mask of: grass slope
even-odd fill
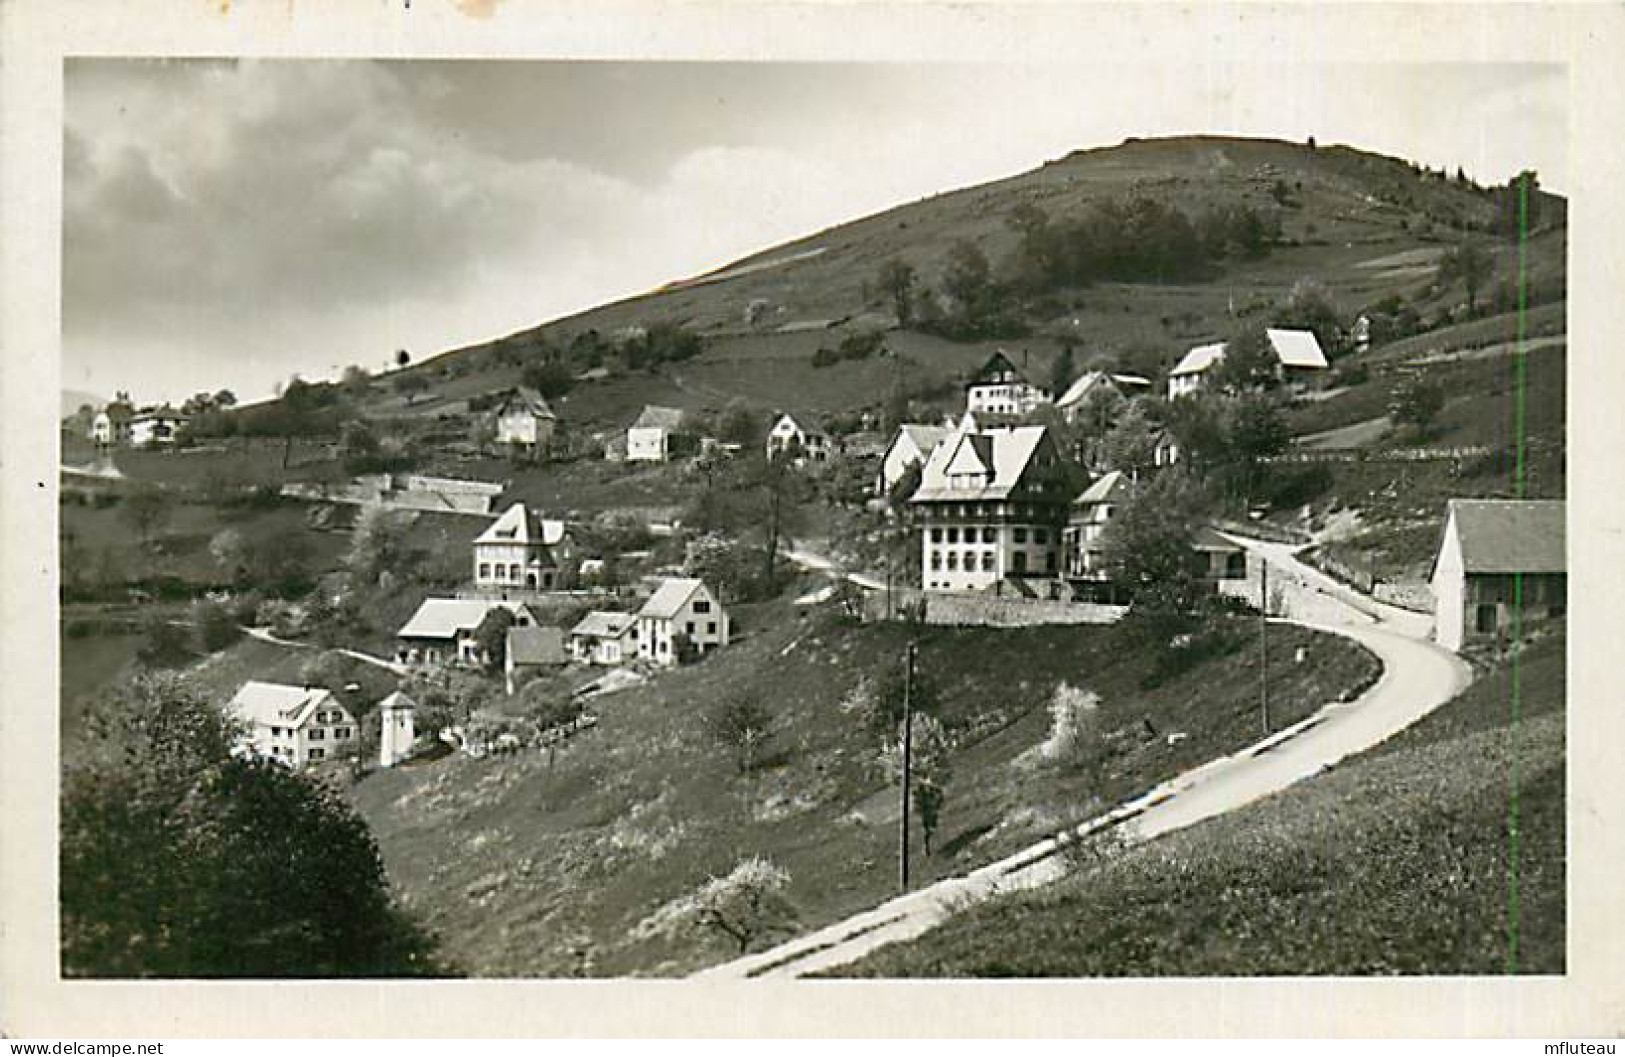
[[[674,942],[635,939],[632,930],[652,911],[751,854],[766,855],[789,871],[801,928],[823,924],[875,904],[893,892],[897,800],[874,766],[880,739],[863,721],[861,684],[896,666],[904,641],[901,627],[851,627],[830,615],[801,622],[759,612],[745,617],[746,638],[696,665],[662,675],[655,683],[598,701],[601,727],[566,744],[553,759],[539,753],[500,760],[453,759],[376,774],[355,787],[354,798],[378,838],[394,883],[414,912],[441,935],[451,956],[475,975],[679,974],[730,955],[729,946],[701,935]],[[1044,628],[1019,630],[925,629],[919,666],[941,690],[942,716],[965,739],[956,751],[937,852],[917,865],[922,880],[957,872],[1017,849],[1046,832],[1256,737],[1253,651],[1230,652],[1147,692],[1139,662],[1121,655],[1105,629]],[[1047,700],[1062,680],[1101,693],[1105,728],[1116,746],[1099,781],[1016,761],[1047,735]],[[1305,661],[1285,674],[1281,699],[1295,719],[1375,676],[1375,659],[1343,640],[1296,631],[1282,649],[1305,648]],[[774,712],[774,731],[758,772],[743,777],[705,731],[705,714],[715,701],[754,694]],[[1166,734],[1187,734],[1170,747]]]
[[[1041,891],[979,906],[915,941],[887,948],[844,970],[850,976],[1052,976],[1561,973],[1564,968],[1564,635],[1558,630],[1522,654],[1515,675],[1522,722],[1510,722],[1515,672],[1497,667],[1422,722],[1332,771],[1242,810],[1137,848]],[[1515,798],[1521,837],[1515,862],[1508,828]]]

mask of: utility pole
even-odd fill
[[[909,888],[909,824],[910,818],[909,803],[912,762],[912,686],[914,667],[915,645],[911,640],[905,649],[905,677],[903,689],[903,716],[901,792],[899,842],[899,878],[901,891],[906,892]]]
[[[1260,688],[1263,731],[1266,736],[1271,732],[1268,691],[1267,621],[1269,604],[1267,562],[1260,553],[1260,574],[1261,588],[1260,611],[1260,636],[1259,640],[1261,680]]]

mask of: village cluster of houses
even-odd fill
[[[123,393],[97,411],[89,424],[89,439],[101,448],[168,446],[174,444],[182,427],[186,424],[187,417],[166,404],[136,407]]]

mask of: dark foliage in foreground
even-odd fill
[[[366,977],[443,975],[428,940],[391,902],[381,860],[365,823],[331,788],[275,765],[228,758],[232,730],[217,710],[173,678],[151,678],[110,704],[92,723],[95,751],[65,778],[61,826],[62,972],[69,977]]]

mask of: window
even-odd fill
[[[280,736],[282,732],[281,728],[274,726],[270,727],[270,733],[272,737],[276,737]]]
[[[345,740],[351,738],[351,733],[348,727],[339,727],[334,730],[334,736],[335,740]]]
[[[314,760],[324,758],[325,753],[323,748],[316,747],[309,750],[309,759]]]
[[[994,528],[985,526],[982,530],[982,542],[990,544],[996,542],[996,532]]]
[[[936,543],[941,543],[943,535],[941,527],[933,527],[931,530],[931,542]]]
[[[707,622],[707,634],[714,635],[717,633],[717,624],[714,620]]]
[[[1497,621],[1497,607],[1493,605],[1478,605],[1476,615],[1476,631],[1481,634],[1491,634],[1496,631]]]
[[[959,531],[957,527],[949,527],[947,530],[947,542],[951,544],[959,542]]]
[[[958,569],[958,553],[950,550],[947,554],[947,569],[951,571]]]
[[[1013,530],[1013,539],[1015,543],[1025,543],[1027,539],[1027,529],[1019,527]]]
[[[692,637],[695,631],[696,626],[694,622],[690,621],[686,623],[686,634]]]
[[[963,561],[963,568],[967,571],[974,571],[976,568],[976,554],[971,551],[965,551]]]
[[[1019,572],[1026,572],[1026,561],[1027,555],[1025,551],[1015,551],[1013,557],[1013,563],[1014,571]]]
[[[995,564],[995,557],[993,552],[985,552],[982,556],[982,570],[985,572],[990,572],[994,570]]]
[[[930,557],[930,566],[933,571],[940,570],[942,563],[941,553],[937,551],[932,551]]]
[[[1034,543],[1043,545],[1048,543],[1048,534],[1045,528],[1039,528],[1034,531]]]
[[[664,641],[658,642],[658,653],[664,654],[668,652],[669,644]]]
[[[490,564],[487,562],[481,562],[478,567],[478,574],[479,578],[484,579],[490,578]]]
[[[311,741],[317,741],[324,740],[325,736],[325,731],[320,728],[313,728],[308,733],[308,739]]]
[[[510,579],[514,581],[519,581],[521,578],[521,566],[515,563],[510,566]]]
[[[704,599],[696,599],[693,604],[692,608],[694,613],[701,614],[705,614],[710,612],[711,606],[709,601]]]
[[[1046,571],[1053,573],[1056,571],[1056,557],[1055,552],[1051,551],[1046,553]]]

